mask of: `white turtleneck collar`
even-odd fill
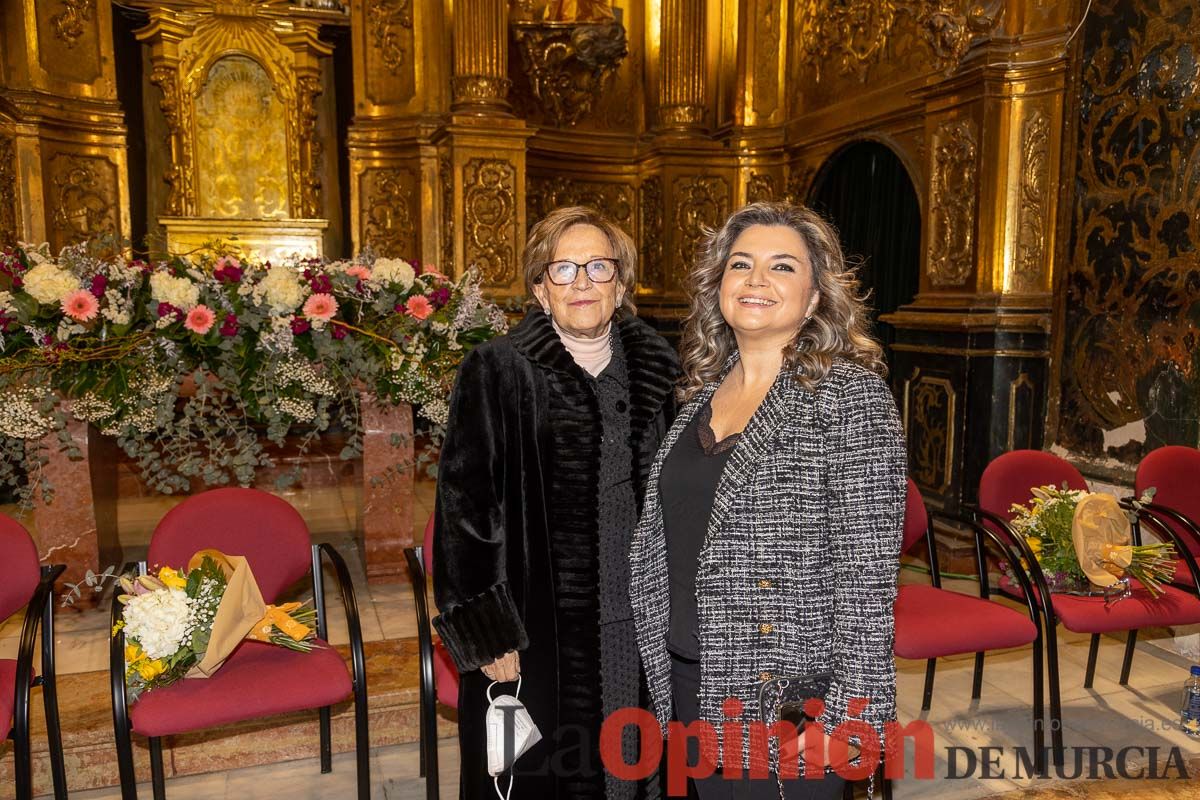
[[[610,362],[612,353],[610,340],[611,322],[600,335],[594,338],[584,338],[575,336],[565,332],[552,318],[551,322],[555,331],[565,347],[579,366],[594,377],[598,376],[607,366]]]

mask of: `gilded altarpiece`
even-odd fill
[[[149,80],[161,89],[160,106],[169,131],[170,162],[164,178],[169,188],[164,215],[157,221],[165,228],[168,249],[186,252],[212,239],[236,237],[243,248],[273,258],[294,253],[320,255],[326,220],[321,219],[319,164],[322,149],[317,137],[315,99],[321,90],[319,59],[332,53],[330,47],[319,39],[317,22],[289,15],[269,0],[240,0],[219,6],[197,1],[182,4],[185,10],[158,8],[150,10],[150,22],[136,34],[149,48],[151,68]]]

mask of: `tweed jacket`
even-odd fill
[[[743,723],[760,720],[758,688],[769,677],[831,671],[834,677],[821,720],[829,733],[846,720],[851,700],[862,697],[870,702],[858,716],[875,728],[883,744],[883,723],[895,719],[894,606],[905,505],[906,452],[896,404],[884,380],[859,365],[837,358],[825,380],[809,392],[783,371],[742,433],[718,484],[696,577],[701,677],[699,716],[715,725],[722,754],[726,697],[743,701]],[[670,657],[666,647],[670,606],[665,533],[658,485],[663,462],[684,429],[719,384],[707,384],[680,412],[661,446],[649,473],[643,512],[631,546],[631,596],[640,651],[655,712],[664,733],[672,714]],[[748,736],[742,736],[742,765],[751,767]]]

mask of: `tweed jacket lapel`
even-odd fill
[[[771,388],[741,434],[719,480],[715,494],[712,512],[707,529],[704,547],[701,552],[701,557],[714,536],[718,535],[741,488],[751,480],[755,466],[764,455],[767,447],[776,431],[791,415],[793,404],[790,398],[795,396],[791,372],[785,368],[781,370]]]

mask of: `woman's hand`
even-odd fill
[[[515,651],[510,651],[490,664],[482,666],[481,670],[490,680],[502,682],[512,682],[518,679],[520,672],[519,652]]]

